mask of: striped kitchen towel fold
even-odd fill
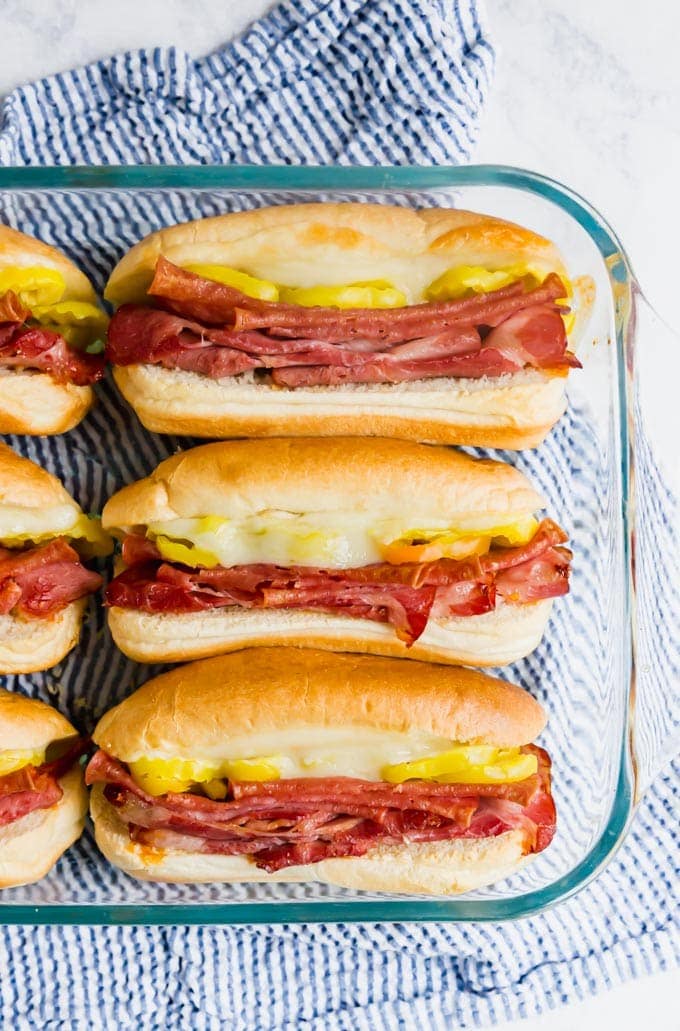
[[[667,770],[645,795],[626,844],[605,872],[576,898],[541,916],[506,925],[351,925],[214,928],[8,928],[0,933],[0,1027],[97,1028],[365,1029],[472,1026],[540,1012],[680,960],[675,907],[678,880],[677,779]],[[0,164],[147,163],[459,163],[469,158],[494,64],[486,24],[475,0],[292,0],[277,7],[227,48],[198,62],[174,48],[126,54],[18,89],[5,101],[0,128]],[[668,738],[670,713],[664,713],[657,699],[680,675],[677,641],[678,596],[672,585],[674,506],[640,432],[637,452],[639,535],[637,546],[641,626],[655,627],[658,637],[643,636],[640,669],[644,697],[657,700],[659,737]],[[99,408],[80,430],[55,440],[12,442],[63,475],[74,492],[98,502],[122,471],[105,463],[106,445],[92,431],[130,433],[127,462],[150,468],[176,443],[127,428],[125,410],[107,385]],[[68,196],[51,199],[48,212],[35,197],[21,209],[21,227],[42,236],[54,218],[55,237],[66,224],[76,253],[100,286],[111,261],[97,220]],[[118,656],[105,654],[97,671],[104,686],[118,675]],[[582,433],[579,413],[570,414],[553,446]],[[74,677],[66,686],[66,703],[92,689]],[[49,681],[22,677],[21,688],[42,691]],[[595,475],[584,462],[582,491],[588,490]]]
[[[175,48],[131,52],[14,90],[6,101],[0,135],[0,164],[154,163],[414,164],[459,163],[468,160],[478,130],[478,117],[493,68],[493,53],[476,3],[470,0],[292,0],[277,7],[226,48],[198,62]]]

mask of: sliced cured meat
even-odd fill
[[[496,576],[496,590],[508,603],[526,603],[567,594],[569,589],[568,581],[571,557],[571,553],[568,549],[558,548],[551,548],[537,556],[529,559],[523,564],[506,569]]]
[[[63,538],[57,538],[45,544],[19,551],[0,549],[0,615],[10,614],[28,617],[43,618],[58,612],[72,602],[93,592],[101,586],[102,577],[83,566],[77,553]]]
[[[508,319],[507,323],[514,323],[514,329],[506,331],[506,321],[485,336],[477,349],[447,348],[440,342],[448,337],[445,333],[427,341],[416,340],[370,356],[369,360],[358,366],[316,365],[312,368],[294,367],[273,368],[272,381],[278,385],[292,388],[306,386],[330,386],[345,383],[393,383],[443,377],[476,379],[484,377],[496,377],[529,368],[581,367],[578,359],[566,349],[566,339],[563,322],[559,312],[538,307],[527,309]],[[432,339],[439,339],[439,347],[432,345]]]
[[[510,316],[493,328],[485,338],[485,346],[496,351],[507,360],[518,361],[527,366],[546,367],[559,363],[564,358],[564,323],[558,310],[548,305],[527,308]],[[573,355],[569,355],[569,361],[576,361]]]
[[[205,323],[215,325],[231,324],[234,320],[234,312],[237,306],[246,308],[251,307],[255,310],[267,310],[270,303],[249,297],[233,287],[204,278],[179,267],[161,255],[157,261],[154,277],[147,291],[149,296],[162,299],[170,310]]]
[[[390,623],[401,640],[410,644],[423,634],[436,591],[433,587],[417,588],[396,584],[390,585],[378,583],[357,584],[326,576],[293,579],[287,569],[278,570],[272,580],[263,579],[249,592],[236,586],[218,586],[220,574],[226,583],[230,570],[204,570],[205,576],[167,563],[158,566],[145,564],[127,569],[110,583],[106,596],[106,604],[152,612],[196,612],[217,607],[229,606],[298,609],[310,609],[332,613],[345,613],[357,618]]]
[[[124,304],[117,310],[110,323],[107,337],[106,358],[114,364],[125,365],[141,362],[173,368],[181,368],[195,363],[197,367],[194,371],[201,371],[200,363],[213,363],[218,355],[221,366],[213,364],[204,374],[218,378],[224,375],[233,375],[259,364],[236,346],[235,334],[229,334],[223,330],[208,330],[195,322],[152,308]]]
[[[565,292],[557,276],[548,278],[543,286],[524,293],[521,282],[492,293],[480,294],[467,299],[436,304],[429,303],[394,309],[375,309],[356,311],[323,310],[298,308],[295,313],[288,312],[278,325],[272,318],[237,308],[233,328],[237,331],[260,329],[276,336],[314,337],[336,343],[357,338],[380,340],[386,347],[437,333],[459,331],[473,327],[493,328],[518,311],[549,305],[562,312],[568,310],[555,304],[554,299]]]
[[[301,387],[322,386],[334,386],[355,383],[397,383],[444,377],[476,379],[487,377],[494,378],[522,370],[525,365],[511,361],[489,348],[485,348],[474,354],[422,360],[395,361],[387,357],[378,356],[372,361],[355,367],[335,366],[289,367],[272,369],[272,380],[275,385],[292,389]]]
[[[167,313],[131,305],[122,307],[113,318],[108,337],[107,357],[113,364],[124,365],[142,363],[196,372],[216,379],[256,368],[286,373],[313,366],[312,377],[321,369],[339,370],[334,375],[358,382],[364,377],[375,376],[375,369],[385,368],[385,375],[397,381],[407,378],[422,369],[422,375],[444,374],[449,369],[453,375],[485,375],[514,371],[525,363],[502,358],[488,349],[481,350],[481,340],[476,329],[467,327],[408,342],[386,351],[380,342],[357,340],[340,345],[314,340],[283,340],[257,333],[240,333],[201,326]],[[431,363],[435,372],[428,372]]]
[[[197,834],[215,842],[250,839],[256,836],[264,839],[317,835],[320,824],[341,818],[348,824],[368,819],[385,826],[390,815],[394,819],[399,812],[426,813],[438,820],[453,820],[466,830],[478,806],[478,796],[457,797],[450,791],[448,799],[436,796],[430,809],[430,799],[427,795],[416,796],[414,805],[402,804],[394,806],[368,797],[364,801],[360,797],[345,799],[326,796],[320,800],[303,796],[293,799],[289,798],[283,806],[273,800],[255,801],[252,806],[235,806],[237,816],[230,811],[230,803],[214,803],[226,809],[214,819],[197,818],[193,810],[186,805],[182,808],[166,805],[162,799],[151,803],[114,784],[105,788],[105,797],[117,808],[122,819],[137,826]],[[187,792],[182,798],[186,800],[196,797]],[[406,802],[395,795],[396,801]]]
[[[550,304],[565,296],[566,289],[557,275],[549,275],[541,286],[529,291],[524,290],[522,281],[518,281],[499,290],[451,301],[421,304],[389,309],[340,310],[331,308],[307,308],[287,306],[282,312],[248,310],[245,306],[237,308],[233,327],[238,330],[269,329],[275,336],[281,328],[293,331],[299,336],[316,335],[324,339],[349,339],[355,336],[382,340],[386,343],[393,343],[422,336],[457,325],[494,327],[515,312],[532,306]]]
[[[32,314],[13,291],[6,291],[0,298],[0,368],[36,370],[49,373],[58,383],[70,383],[81,386],[92,384],[103,377],[105,370],[105,359],[99,355],[92,355],[71,348],[61,334],[38,326],[26,325]]]
[[[250,855],[258,866],[272,872],[289,866],[304,865],[335,856],[363,856],[375,844],[395,844],[496,836],[514,828],[523,830],[525,851],[539,851],[548,845],[555,831],[555,809],[550,793],[550,759],[542,749],[527,745],[523,750],[538,756],[538,774],[513,784],[441,784],[417,779],[399,784],[342,777],[324,778],[296,778],[265,782],[233,782],[228,785],[228,798],[217,802],[189,792],[154,797],[147,794],[136,783],[125,766],[103,751],[97,752],[87,768],[86,783],[103,783],[105,796],[128,828],[132,840],[155,848],[196,852]]]
[[[259,361],[244,353],[234,349],[225,347],[209,347],[197,349],[181,350],[173,353],[163,355],[156,363],[164,367],[196,373],[214,379],[220,379],[240,374],[258,367],[262,367]]]
[[[519,280],[498,290],[465,298],[442,302],[431,302],[389,309],[347,309],[312,307],[264,301],[250,297],[231,287],[206,279],[180,268],[161,256],[157,262],[154,279],[148,290],[150,296],[162,300],[167,307],[178,314],[212,325],[227,325],[238,330],[269,329],[277,336],[280,329],[292,330],[296,336],[319,336],[324,339],[348,339],[352,337],[383,338],[390,340],[397,326],[406,327],[398,333],[410,333],[411,338],[424,335],[420,327],[436,319],[440,330],[454,320],[480,325],[493,326],[513,312],[533,305],[554,302],[565,297],[566,290],[558,275],[552,274],[535,290],[525,291],[523,281]],[[401,340],[410,338],[401,334]]]
[[[306,809],[317,813],[321,804],[329,805],[329,792],[335,801],[342,800],[343,805],[350,806],[369,797],[373,808],[388,804],[398,808],[421,808],[433,800],[448,801],[486,796],[506,799],[526,806],[549,774],[550,762],[546,752],[534,744],[521,747],[523,753],[537,755],[538,773],[519,782],[474,784],[460,783],[441,783],[423,780],[412,780],[397,784],[348,777],[290,778],[261,782],[230,782],[232,798],[229,802],[212,800],[202,795],[186,793],[149,796],[135,781],[124,764],[100,748],[91,759],[86,770],[86,784],[103,783],[123,789],[145,803],[179,815],[191,812],[190,820],[214,824],[222,819],[231,821],[256,808],[260,812],[286,810],[294,798],[296,813]]]
[[[0,827],[6,826],[34,811],[53,807],[61,799],[63,792],[59,781],[88,749],[89,743],[84,739],[79,738],[56,760],[39,766],[27,765],[14,772],[0,777]]]
[[[382,353],[400,364],[409,361],[426,361],[436,359],[441,359],[475,353],[481,349],[481,338],[477,329],[469,326],[463,326],[453,329],[447,329],[431,336],[419,337],[384,349]],[[377,345],[373,350],[378,350]]]
[[[55,777],[41,774],[40,769],[31,766],[0,778],[0,827],[5,826],[38,809],[48,808],[54,805],[61,799],[63,791]]]
[[[162,561],[162,557],[157,547],[153,541],[141,536],[137,534],[127,534],[123,541],[121,551],[121,557],[126,566],[130,566],[141,563],[157,561]]]
[[[72,383],[79,386],[89,385],[101,379],[105,371],[105,359],[100,355],[91,355],[71,348],[60,334],[46,329],[26,326],[19,323],[7,322],[0,325],[0,368],[37,370],[48,373],[59,383]]]
[[[436,618],[477,615],[493,610],[499,597],[510,603],[523,603],[561,595],[568,592],[571,552],[559,546],[567,536],[554,522],[546,519],[540,524],[532,540],[521,546],[492,548],[487,554],[464,560],[442,559],[427,563],[377,564],[345,570],[298,566],[282,567],[263,563],[225,568],[194,569],[165,562],[152,542],[130,534],[123,543],[123,559],[130,567],[113,579],[106,592],[106,605],[152,612],[195,612],[222,607],[303,609],[337,613],[393,625],[400,639],[410,646],[423,634],[430,615]]]
[[[522,280],[494,292],[449,302],[421,304],[394,309],[362,309],[312,308],[257,300],[223,284],[213,282],[179,268],[161,257],[149,292],[163,308],[124,304],[114,315],[109,328],[106,355],[116,365],[155,364],[221,379],[254,369],[269,371],[275,385],[289,388],[350,383],[394,383],[436,377],[473,378],[496,377],[528,367],[555,370],[581,364],[567,349],[566,335],[557,300],[565,296],[565,288],[557,275],[548,276],[541,286],[526,292]]]
[[[107,346],[107,356],[114,364],[125,365],[143,361],[149,363],[171,363],[174,355],[221,349],[239,352],[250,357],[254,367],[275,367],[275,365],[355,362],[360,363],[367,360],[369,353],[383,348],[382,342],[355,340],[341,346],[324,341],[277,338],[257,331],[240,333],[229,329],[210,327],[186,318],[153,308],[127,304],[118,309],[110,323]],[[458,341],[461,336],[469,347],[470,333],[466,331],[461,334],[447,335]]]

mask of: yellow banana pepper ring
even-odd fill
[[[518,749],[501,749],[490,746],[471,746],[461,745],[439,755],[385,767],[382,771],[383,780],[392,783],[402,783],[411,779],[423,779],[446,783],[482,784],[487,783],[508,783],[523,780],[537,772],[538,766],[537,757],[530,753],[523,753]]]
[[[99,335],[105,333],[108,323],[108,318],[105,312],[89,302],[75,301],[61,301],[55,304],[34,306],[32,310],[33,317],[43,324],[49,324],[57,326],[66,326],[75,324],[88,326]]]
[[[162,557],[169,561],[192,566],[202,566],[209,568],[219,565],[219,560],[215,555],[207,550],[189,543],[185,544],[163,535],[158,535],[154,541]]]
[[[227,761],[222,764],[220,770],[221,774],[231,780],[238,781],[261,781],[278,780],[280,776],[279,768],[271,758],[253,758]]]
[[[341,309],[361,309],[403,307],[407,304],[407,297],[394,286],[384,281],[374,281],[340,286],[318,286],[306,288],[296,288],[282,287],[280,292],[282,301],[307,307],[335,307]]]
[[[204,764],[192,760],[147,758],[142,758],[129,763],[130,771],[135,781],[150,795],[161,795],[169,792],[180,793],[188,790],[193,784],[202,779],[210,780],[216,777],[219,772],[218,767],[208,767]]]
[[[39,766],[44,762],[45,756],[44,751],[18,750],[20,751],[4,751],[0,752],[0,777],[21,769],[28,765]]]
[[[53,269],[41,267],[28,266],[26,267],[9,267],[0,269],[0,295],[11,291],[16,294],[22,303],[32,309],[37,305],[49,305],[57,303],[62,299],[65,289],[65,281],[61,273]]]
[[[452,538],[444,534],[430,542],[416,543],[412,542],[420,538],[406,539],[401,539],[382,546],[381,553],[383,560],[391,564],[418,563],[432,562],[442,558],[449,558],[458,559],[483,554],[490,549],[490,537],[468,537]]]
[[[226,797],[227,790],[223,779],[246,781],[263,781],[279,779],[280,773],[275,761],[270,757],[232,760],[208,764],[195,760],[150,758],[144,757],[129,763],[130,772],[135,780],[148,794],[156,796],[168,793],[181,793],[199,785],[209,797],[217,800]]]
[[[428,301],[445,301],[465,296],[469,292],[484,293],[499,289],[519,278],[511,269],[506,270],[490,271],[480,266],[460,266],[448,270],[426,288],[425,296]]]
[[[111,554],[113,550],[113,539],[102,527],[100,518],[82,514],[73,526],[64,535],[73,540],[86,542],[88,556],[102,557]]]
[[[185,266],[186,270],[202,277],[237,289],[248,296],[266,301],[275,302],[279,300],[279,288],[272,282],[254,277],[235,269],[224,266],[212,264],[192,264]]]

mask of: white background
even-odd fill
[[[496,80],[476,155],[478,161],[518,165],[552,176],[580,192],[606,216],[621,237],[648,298],[670,325],[680,326],[678,299],[680,263],[676,242],[680,227],[680,4],[671,0],[486,0],[495,42],[499,51]],[[269,7],[269,0],[93,0],[0,0],[0,95],[28,80],[138,46],[176,44],[198,56],[218,47]],[[673,972],[624,986],[596,999],[512,1027],[535,1031],[680,1031],[680,974]],[[679,420],[676,394],[680,364],[680,342],[658,334],[642,341],[643,401],[651,438],[665,452],[668,472],[677,475]]]

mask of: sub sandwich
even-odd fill
[[[137,661],[182,661],[255,645],[291,644],[474,665],[501,665],[527,655],[540,641],[554,598],[568,591],[571,554],[563,545],[567,534],[551,520],[535,518],[544,503],[523,474],[503,463],[472,458],[448,448],[380,438],[277,438],[207,444],[167,459],[149,477],[124,488],[107,502],[102,513],[103,528],[122,540],[121,565],[106,591],[109,625],[117,645]]]
[[[523,227],[485,215],[450,209],[412,209],[360,203],[277,206],[208,218],[163,229],[142,240],[115,266],[104,296],[119,308],[110,324],[106,353],[120,389],[148,430],[208,437],[303,435],[382,435],[428,442],[519,448],[538,445],[564,411],[566,374],[580,363],[572,349],[574,292],[558,249],[548,240]]]
[[[6,445],[0,443],[0,674],[25,673],[47,669],[61,660],[77,642],[88,596],[100,588],[102,577],[85,565],[85,559],[111,553],[112,541],[101,529],[100,519],[86,516],[56,477],[29,460],[18,455]]]
[[[66,718],[45,703],[0,689],[0,889],[34,882],[46,875],[61,855],[82,834],[87,810],[88,800],[79,760],[88,747]]]
[[[86,276],[67,258],[55,248],[6,226],[0,226],[0,433],[41,435],[63,433],[81,421],[94,402],[93,384],[103,377],[106,368],[103,355],[107,316],[98,306],[94,290]]]
[[[318,881],[371,891],[418,892],[442,895],[464,891],[505,877],[549,845],[555,830],[555,810],[550,791],[550,761],[546,752],[531,743],[546,723],[543,708],[519,687],[471,670],[366,656],[332,655],[308,649],[253,649],[180,667],[149,682],[102,718],[93,735],[99,748],[86,769],[96,841],[108,860],[140,879],[177,882]]]

